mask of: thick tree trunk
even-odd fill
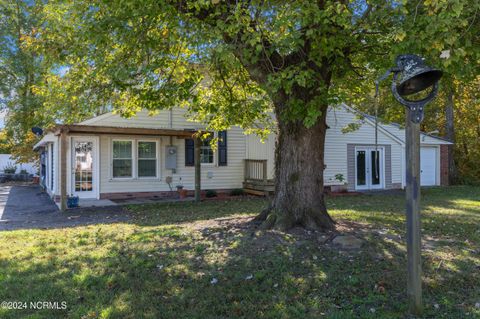
[[[257,219],[264,220],[263,227],[285,230],[298,226],[316,230],[333,230],[335,223],[328,214],[325,203],[323,190],[324,154],[324,146],[326,130],[326,105],[318,121],[314,126],[307,128],[301,121],[293,122],[285,122],[278,118],[278,134],[275,155],[275,194],[271,206],[260,215]]]
[[[454,115],[454,92],[452,88],[447,94],[447,102],[445,110],[446,124],[446,136],[451,142],[455,143],[455,138]],[[457,179],[457,172],[455,163],[454,158],[454,144],[448,146],[448,156],[449,178],[449,183],[455,183]]]

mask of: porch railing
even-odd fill
[[[267,162],[267,160],[247,159],[245,159],[244,162],[245,166],[244,173],[244,180],[247,181],[262,181],[266,184],[268,179]]]

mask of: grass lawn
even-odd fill
[[[404,197],[400,194],[328,198],[330,214],[339,222],[339,230],[362,238],[364,244],[360,250],[343,250],[333,245],[326,234],[296,230],[290,233],[257,230],[249,220],[266,204],[262,199],[206,202],[198,205],[191,203],[159,204],[129,207],[136,217],[131,222],[49,230],[24,230],[0,232],[0,301],[67,301],[67,310],[14,310],[0,309],[0,318],[319,318],[405,318],[406,252],[404,242]],[[480,187],[451,187],[423,190],[423,222],[424,248],[423,253],[425,318],[480,318]]]

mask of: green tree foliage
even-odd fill
[[[71,123],[102,112],[104,110],[91,107],[85,101],[89,96],[83,92],[75,92],[73,87],[69,87],[75,83],[61,77],[62,71],[56,64],[47,62],[43,53],[30,48],[31,40],[37,38],[41,35],[41,27],[45,1],[14,1],[0,0],[0,108],[7,111],[5,133],[4,137],[9,146],[12,155],[18,162],[29,162],[36,159],[36,153],[31,149],[38,140],[31,132],[32,127],[37,126],[46,129],[58,122],[64,122]],[[77,101],[83,98],[83,103]]]
[[[5,138],[11,146],[11,153],[21,161],[29,161],[33,156],[33,151],[29,152],[26,157],[16,153],[16,145],[25,145],[32,142],[27,136],[32,126],[43,123],[43,114],[36,111],[41,108],[42,102],[41,98],[33,93],[33,86],[39,83],[42,71],[41,60],[37,53],[30,52],[24,48],[23,44],[26,36],[33,31],[38,22],[38,12],[42,10],[39,4],[16,1],[8,1],[0,0],[0,98],[1,108],[7,111]]]
[[[478,106],[478,101],[470,97],[477,95],[480,90],[478,83],[478,76],[480,72],[480,1],[471,1],[454,0],[450,1],[405,1],[402,10],[405,18],[404,22],[396,27],[393,37],[395,44],[392,48],[392,54],[411,53],[416,53],[426,58],[429,64],[441,69],[444,73],[441,83],[438,97],[427,106],[425,117],[422,128],[425,132],[438,131],[440,135],[454,141],[455,145],[450,149],[455,163],[451,162],[450,167],[459,166],[459,177],[455,172],[451,177],[452,182],[473,181],[480,181],[480,173],[471,165],[466,165],[472,161],[471,157],[479,147],[471,143],[471,132],[475,130],[476,124],[475,110]],[[388,81],[385,81],[380,97],[378,113],[381,120],[404,123],[404,109],[391,95]],[[358,107],[370,114],[375,114],[375,102],[373,98],[373,84],[369,83],[371,93],[365,94],[369,89],[362,86],[353,91]],[[387,60],[383,67],[384,71],[392,65],[392,60]],[[468,114],[468,107],[471,111],[473,122],[465,118]],[[377,76],[381,75],[380,70],[381,63],[377,63]],[[453,115],[449,119],[448,112],[449,107],[453,108]],[[471,152],[464,151],[467,144]]]
[[[8,139],[7,138],[6,133],[3,129],[1,132],[0,130],[0,154],[10,154],[11,152],[11,145]]]
[[[188,108],[193,118],[206,124],[208,129],[221,130],[236,124],[259,134],[266,134],[272,109],[276,117],[278,132],[276,156],[276,193],[271,209],[261,216],[267,226],[287,228],[297,225],[315,228],[332,228],[333,224],[326,211],[323,195],[323,156],[326,125],[325,118],[327,106],[343,101],[362,101],[373,86],[373,79],[389,66],[397,53],[408,51],[423,54],[432,62],[437,62],[439,53],[453,43],[466,42],[463,51],[456,47],[451,51],[454,57],[468,55],[466,39],[470,37],[469,29],[457,42],[443,33],[453,25],[460,29],[467,0],[459,1],[452,10],[450,2],[372,1],[253,1],[213,0],[185,1],[152,0],[138,1],[52,1],[43,6],[42,30],[28,39],[30,49],[42,54],[49,65],[59,67],[64,71],[50,74],[38,88],[39,94],[44,97],[49,108],[55,108],[62,101],[75,102],[77,112],[107,105],[128,117],[143,108],[153,111],[179,105]],[[453,68],[460,63],[452,57],[448,63]],[[431,41],[433,35],[438,43]]]
[[[476,80],[465,83],[456,82],[455,97],[455,115],[454,122],[457,129],[456,140],[455,163],[458,170],[458,174],[459,182],[470,184],[480,184],[480,166],[479,166],[480,150],[480,76]]]

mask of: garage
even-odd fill
[[[420,174],[420,178],[421,186],[433,186],[438,184],[436,180],[437,180],[437,147],[421,147],[420,158],[421,162],[420,163],[420,167],[421,171]]]

